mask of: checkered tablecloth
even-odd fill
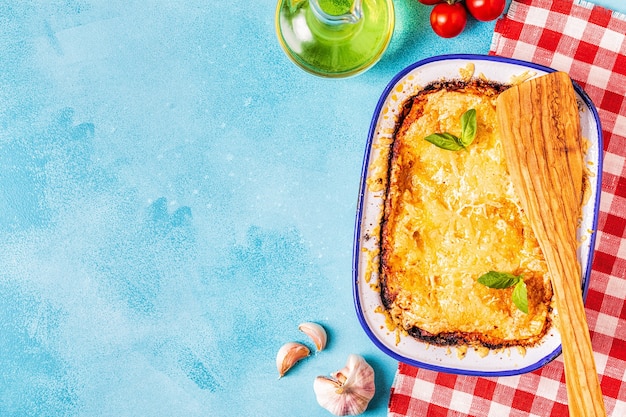
[[[596,106],[602,122],[604,145],[604,158],[600,213],[593,268],[586,304],[586,310],[596,361],[608,417],[626,417],[626,121],[626,16],[580,0],[513,0],[507,13],[496,25],[490,53],[530,61],[567,72],[588,94]],[[400,363],[391,390],[389,405],[389,416],[441,417],[445,416],[506,417],[566,417],[568,413],[563,361],[558,359],[534,372],[512,377],[488,378],[454,375],[424,370]]]

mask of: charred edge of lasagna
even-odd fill
[[[407,331],[409,335],[417,339],[430,344],[440,346],[458,346],[462,345],[477,346],[482,346],[494,350],[515,346],[522,346],[525,345],[518,340],[510,343],[494,343],[489,341],[485,341],[479,334],[472,333],[450,332],[442,333],[435,335],[429,333],[417,327],[413,327]],[[534,341],[529,343],[529,346],[537,342]]]
[[[447,332],[436,334],[430,333],[418,327],[412,327],[406,330],[410,336],[429,344],[439,346],[458,346],[462,345],[475,346],[481,346],[493,350],[514,347],[531,347],[536,345],[547,333],[552,326],[551,314],[547,314],[546,325],[541,333],[531,338],[524,340],[519,339],[508,341],[500,341],[496,343],[484,337],[479,333]],[[552,313],[552,308],[548,308],[549,313]]]
[[[548,332],[552,325],[552,308],[548,306],[548,314],[546,318],[546,324],[542,332],[531,338],[524,340],[519,339],[508,341],[500,341],[496,343],[479,333],[449,332],[445,332],[437,334],[433,334],[416,326],[406,329],[407,334],[416,339],[432,345],[441,346],[458,346],[462,345],[475,346],[482,346],[494,350],[512,347],[531,347],[536,345]],[[383,303],[387,309],[390,301],[383,296]]]

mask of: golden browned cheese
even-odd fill
[[[407,103],[396,132],[390,156],[389,174],[381,232],[380,284],[383,303],[394,325],[417,338],[439,345],[469,345],[496,348],[507,346],[531,346],[544,336],[550,326],[550,318],[552,293],[545,261],[528,221],[521,209],[508,173],[498,133],[495,110],[496,97],[506,86],[473,79],[468,83],[460,81],[443,82],[425,88]],[[477,112],[477,135],[473,143],[465,149],[457,151],[444,150],[423,139],[431,133],[446,132],[461,136],[461,114],[472,108]],[[529,314],[521,312],[512,301],[512,289],[491,289],[477,282],[478,277],[492,270],[523,276],[528,291]]]

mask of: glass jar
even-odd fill
[[[378,62],[391,40],[395,18],[392,0],[279,0],[276,12],[276,29],[279,41],[286,54],[296,65],[313,74],[325,77],[347,77],[361,73]]]

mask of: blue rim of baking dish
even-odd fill
[[[388,348],[371,330],[365,318],[359,294],[359,287],[361,240],[361,235],[366,184],[373,140],[379,116],[387,98],[391,91],[402,78],[417,68],[438,61],[457,60],[488,61],[512,64],[542,71],[546,73],[555,72],[556,69],[527,61],[493,55],[461,54],[449,54],[431,57],[418,61],[399,72],[388,84],[379,98],[370,127],[363,160],[361,179],[357,206],[353,247],[353,281],[352,285],[354,302],[359,322],[368,336],[377,347],[392,358],[404,363],[429,370],[464,375],[493,377],[518,375],[536,370],[551,362],[561,354],[562,350],[561,344],[555,349],[533,364],[520,368],[497,371],[484,371],[440,366],[414,359],[408,358]],[[573,86],[586,105],[592,112],[597,131],[598,149],[596,188],[592,223],[593,227],[590,236],[590,244],[589,256],[583,277],[582,288],[582,298],[586,301],[592,267],[599,212],[602,176],[603,152],[603,136],[599,116],[594,104],[589,97],[577,83],[573,81]]]

